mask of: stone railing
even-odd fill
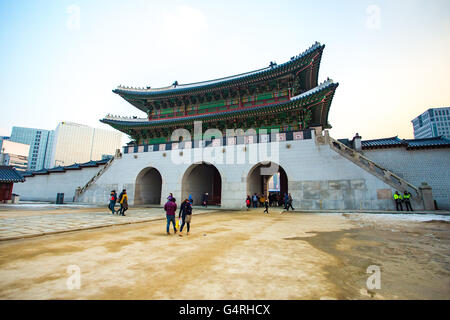
[[[88,182],[82,187],[78,187],[75,192],[74,201],[75,202],[79,199],[84,192],[93,184],[94,184],[99,177],[110,167],[115,158],[119,158],[121,157],[121,153],[119,149],[117,149],[116,152],[115,156],[110,159]]]
[[[357,151],[334,139],[329,136],[329,132],[325,130],[325,136],[317,137],[322,139],[317,141],[320,143],[328,143],[332,149],[351,161],[372,174],[378,177],[386,183],[395,188],[402,193],[405,191],[414,192],[418,198],[421,198],[421,192],[418,188],[392,172],[380,166]]]

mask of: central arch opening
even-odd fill
[[[254,166],[249,172],[247,179],[247,193],[252,199],[255,194],[259,197],[263,197],[269,200],[270,206],[279,206],[283,205],[283,200],[285,193],[288,193],[288,178],[284,169],[276,163],[270,162],[260,163]],[[256,205],[260,206],[260,202]]]
[[[206,192],[208,195],[207,205],[221,205],[222,181],[221,176],[217,168],[210,164],[203,162],[204,163],[195,164],[189,167],[184,174],[182,181],[182,200],[187,198],[192,195],[194,205],[201,205],[202,201],[202,197]]]
[[[135,189],[135,197],[134,204],[139,205],[153,204],[157,205],[161,204],[161,198],[162,178],[160,173],[156,168],[150,167],[142,170],[138,175],[136,180]]]

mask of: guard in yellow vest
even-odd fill
[[[396,191],[393,197],[394,197],[394,199],[396,203],[396,210],[398,211],[403,211],[402,202],[403,199],[401,193],[400,195],[398,191]],[[400,210],[399,209],[400,207]]]
[[[411,202],[411,193],[407,191],[405,191],[403,197],[405,204],[407,212],[408,211],[415,211],[412,208],[411,204],[410,200]]]

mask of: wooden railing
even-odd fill
[[[392,172],[380,166],[357,151],[334,139],[330,137],[328,131],[325,131],[325,141],[327,141],[332,149],[351,161],[367,171],[383,180],[383,181],[399,191],[403,193],[404,191],[415,192],[417,197],[421,198],[421,194],[418,188]]]

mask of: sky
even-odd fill
[[[304,51],[317,41],[326,45],[320,68],[319,81],[325,81],[328,77],[339,83],[329,114],[330,133],[333,138],[351,138],[358,132],[364,140],[396,136],[405,139],[414,137],[411,120],[429,108],[450,106],[450,0],[400,0],[242,1],[188,1],[98,0],[80,1],[50,0],[0,0],[0,135],[10,135],[12,126],[55,129],[59,121],[70,121],[105,129],[110,127],[99,122],[106,114],[144,117],[143,113],[111,91],[119,85],[154,88],[170,85],[176,80],[181,84],[224,77],[266,67],[273,60],[279,64]]]

